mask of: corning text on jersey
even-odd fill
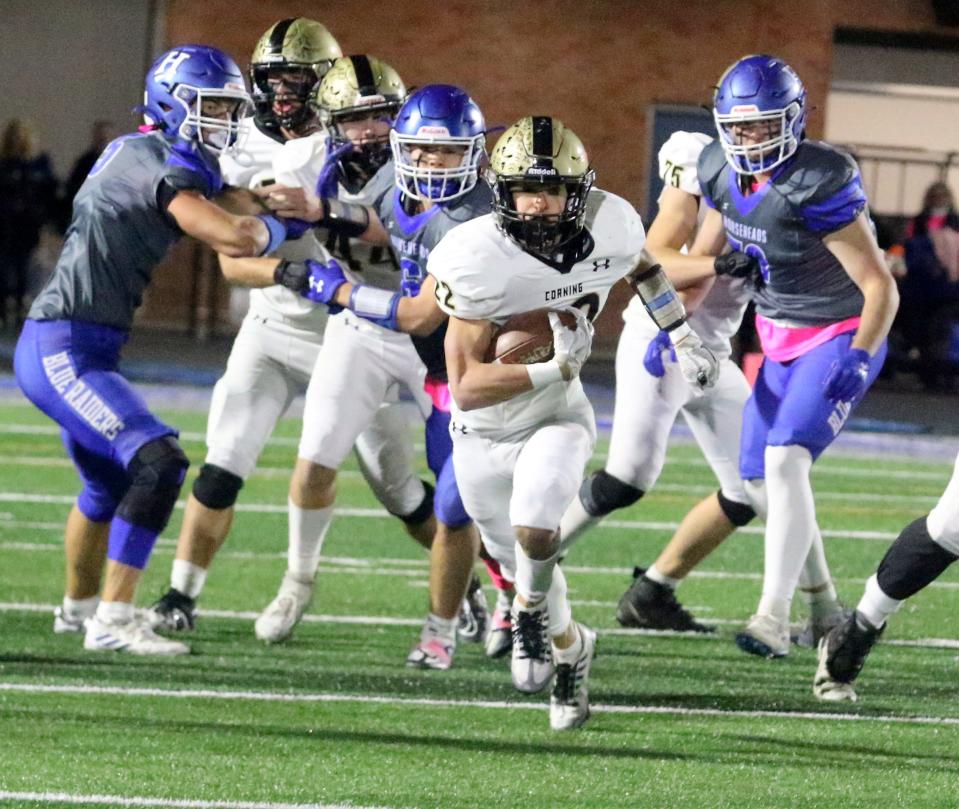
[[[543,298],[547,302],[554,301],[571,295],[583,293],[583,282],[576,283],[546,291]]]
[[[724,214],[723,217],[724,225],[727,232],[739,239],[757,244],[764,244],[768,242],[766,230],[743,224],[732,219]]]

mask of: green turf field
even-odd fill
[[[612,615],[635,562],[650,563],[686,510],[715,486],[695,447],[674,448],[657,491],[579,544],[565,563],[575,615],[601,633],[591,681],[594,716],[583,730],[560,735],[548,731],[547,696],[525,697],[511,690],[507,661],[488,661],[478,647],[461,645],[450,672],[419,672],[402,665],[426,610],[426,560],[396,522],[383,516],[350,462],[341,480],[338,517],[326,542],[316,601],[290,643],[268,649],[253,638],[252,618],[272,598],[285,566],[287,475],[294,455],[299,423],[284,420],[243,493],[233,533],[211,572],[191,656],[165,661],[82,651],[80,637],[53,635],[51,611],[62,595],[61,524],[79,487],[52,424],[27,406],[0,405],[0,805],[5,806],[364,807],[959,807],[959,565],[918,596],[897,615],[859,680],[860,703],[838,707],[817,702],[810,693],[815,653],[799,649],[780,662],[746,657],[732,644],[733,633],[755,608],[760,588],[762,545],[759,527],[737,533],[680,588],[680,597],[699,617],[720,627],[715,637],[673,637],[622,631]],[[816,465],[817,507],[840,596],[852,605],[898,529],[933,506],[950,476],[950,464],[833,456]],[[155,553],[139,599],[146,605],[166,588],[181,513],[179,509]],[[184,431],[184,446],[196,466],[202,459],[203,413],[163,413]]]

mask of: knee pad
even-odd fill
[[[432,484],[425,480],[421,481],[424,488],[424,496],[419,506],[412,512],[406,515],[396,515],[400,520],[409,525],[417,525],[426,521],[433,514],[434,508],[434,496],[435,490]]]
[[[630,506],[636,502],[644,495],[644,491],[621,481],[604,470],[600,470],[588,476],[583,482],[580,488],[579,497],[586,511],[593,517],[603,517],[615,510]]]
[[[217,465],[205,463],[201,468],[200,472],[194,483],[192,492],[197,501],[209,509],[222,510],[233,506],[244,483],[242,478]]]
[[[735,501],[726,497],[720,488],[717,494],[720,507],[728,520],[736,527],[743,527],[756,517],[756,511],[751,505]]]
[[[165,528],[173,509],[189,464],[188,460],[174,437],[168,435],[151,441],[140,447],[129,464],[128,470],[131,480],[130,487],[118,506],[117,514],[132,525],[160,532]]]
[[[921,590],[937,578],[950,565],[957,560],[959,556],[943,547],[930,536],[924,516],[906,526],[880,562],[876,577],[881,590],[889,597],[900,601],[908,598]]]

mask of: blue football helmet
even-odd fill
[[[183,45],[170,50],[160,56],[147,72],[142,110],[147,124],[171,138],[201,145],[218,154],[235,148],[245,130],[243,121],[250,113],[252,105],[243,76],[235,62],[225,53],[213,47],[201,45]],[[219,101],[224,107],[219,115],[210,115],[210,104],[204,111],[204,102]]]
[[[802,82],[793,69],[782,60],[768,55],[750,55],[738,60],[723,74],[714,96],[714,117],[720,141],[728,163],[736,173],[748,175],[772,170],[787,160],[795,153],[804,137],[806,117],[806,92]],[[760,142],[742,142],[735,130],[738,124],[765,124],[768,129]]]
[[[421,87],[409,96],[397,114],[390,137],[397,186],[404,196],[417,200],[429,200],[433,202],[446,202],[468,193],[478,182],[481,161],[485,152],[485,120],[477,104],[461,89],[451,85],[434,84]],[[424,145],[443,146],[463,149],[460,165],[450,168],[429,167],[419,156],[418,149]],[[414,151],[418,152],[416,161],[411,155]]]

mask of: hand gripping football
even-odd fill
[[[553,335],[548,316],[550,309],[544,308],[511,316],[494,334],[485,361],[506,364],[532,364],[551,360],[554,354]],[[572,330],[576,329],[576,318],[569,311],[557,311],[563,325]]]

